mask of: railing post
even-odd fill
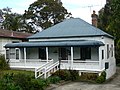
[[[46,66],[44,69],[44,78],[46,79],[47,78],[46,71]]]

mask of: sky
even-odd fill
[[[99,10],[103,7],[104,7],[104,6],[106,2],[106,0],[61,0],[63,4],[63,6],[69,11],[67,12],[71,12],[73,17],[78,18],[80,18],[84,20],[89,23],[91,23],[91,15],[94,9],[95,10],[97,14]],[[30,4],[31,4],[35,1],[37,0],[0,0],[0,9],[2,9],[6,7],[13,8],[11,9],[13,13],[14,12],[18,13],[23,14],[25,10],[27,10]]]

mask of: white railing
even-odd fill
[[[100,61],[96,61],[84,60],[86,61],[80,60],[73,60],[73,62],[70,61],[72,60],[61,60],[60,64],[61,62],[61,69],[68,69],[72,68],[70,69],[81,70],[100,70]]]
[[[51,60],[39,59],[26,59],[26,62],[47,62],[48,61],[49,62]],[[10,59],[9,62],[25,62],[25,60],[23,59]]]
[[[44,78],[46,78],[50,76],[52,74],[50,73],[52,69],[53,73],[54,72],[58,70],[59,62],[60,61],[58,61],[54,63],[52,62],[54,61],[51,61],[38,68],[35,68],[35,78],[40,78],[38,77],[44,76]]]
[[[88,60],[82,61],[74,60],[73,63],[99,63],[99,61],[92,61]]]
[[[12,59],[10,60],[9,61],[10,68],[21,69],[29,70],[34,71],[36,70],[34,69],[42,66],[45,65],[45,64],[50,62],[54,60],[43,60],[37,61],[40,59],[28,59],[30,60],[27,59],[25,63],[24,59],[16,60],[17,59]]]

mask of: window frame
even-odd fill
[[[107,44],[107,58],[108,60],[110,56],[109,53],[110,55],[109,48],[109,44]]]
[[[6,49],[6,59],[10,59],[10,50],[8,49]]]
[[[113,44],[111,44],[111,57],[113,57],[113,52],[114,48],[113,50]]]
[[[15,48],[16,59],[19,60],[19,57],[20,53],[18,47],[16,50]]]

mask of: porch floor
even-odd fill
[[[35,63],[31,62],[25,62],[27,63],[20,62],[16,62],[14,63],[10,63],[10,68],[13,68],[16,69],[14,68],[19,69],[33,69],[38,68],[43,65],[47,63],[45,62],[33,62]]]

